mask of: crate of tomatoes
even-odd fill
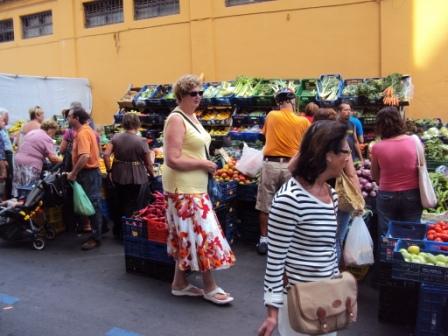
[[[428,227],[426,235],[426,239],[429,240],[444,243],[448,243],[448,227],[448,222],[442,221],[438,221],[438,222],[431,224],[428,225]],[[446,251],[447,249],[448,251],[448,244],[447,245]]]

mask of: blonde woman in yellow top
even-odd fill
[[[171,291],[174,296],[201,296],[205,299],[219,305],[230,303],[234,299],[216,284],[211,271],[228,268],[234,264],[235,257],[222,233],[207,192],[208,174],[216,171],[216,164],[208,159],[206,152],[212,139],[196,118],[195,111],[199,105],[203,94],[202,83],[199,78],[193,75],[184,75],[175,83],[173,88],[178,104],[165,122],[164,135],[164,153],[165,161],[163,171],[163,185],[167,200],[167,220],[169,228],[168,247],[168,253],[172,255],[176,262],[176,268]],[[189,284],[185,272],[189,270],[202,272],[204,290]]]

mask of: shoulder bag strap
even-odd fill
[[[197,126],[197,125],[194,124],[191,119],[187,117],[184,113],[178,110],[175,110],[171,113],[177,113],[185,120],[200,134],[202,134],[202,133]],[[204,143],[204,147],[207,160],[210,160],[210,158],[208,150],[205,144]]]
[[[425,161],[422,157],[422,145],[418,136],[414,134],[412,137],[414,140],[416,147],[417,159],[418,167],[425,165]]]

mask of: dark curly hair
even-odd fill
[[[391,106],[382,108],[376,115],[376,132],[382,139],[386,139],[401,135],[405,133],[405,122],[397,108]]]
[[[305,135],[301,144],[299,158],[295,167],[293,167],[292,174],[295,177],[300,177],[307,181],[308,183],[313,184],[317,178],[327,167],[326,154],[330,152],[337,154],[339,154],[342,148],[342,142],[346,136],[348,128],[346,124],[338,121],[328,120],[322,120],[314,123],[310,126]]]

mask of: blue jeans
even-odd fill
[[[397,192],[393,192],[379,191],[377,199],[378,229],[377,227],[378,239],[380,241],[382,235],[385,235],[388,229],[388,223],[390,220],[420,222],[423,209],[421,203],[419,189],[412,189],[414,190],[409,190]]]
[[[100,208],[102,180],[101,175],[98,169],[84,169],[79,172],[77,177],[77,181],[83,188],[86,194],[89,198],[93,205],[95,209],[95,213],[93,216],[89,216],[90,223],[92,228],[92,234],[90,238],[99,241],[101,240],[102,230],[102,216]]]
[[[350,212],[346,212],[344,211],[338,210],[337,215],[337,224],[336,245],[336,249],[338,261],[338,265],[340,263],[342,256],[344,242],[348,232],[350,220],[351,220],[351,216]]]

